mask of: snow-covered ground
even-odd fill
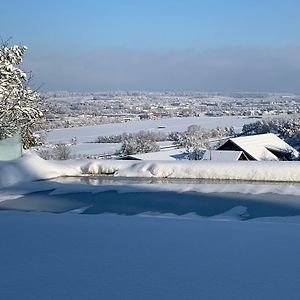
[[[56,129],[48,132],[46,138],[49,143],[56,143],[60,142],[69,143],[72,138],[76,137],[77,141],[81,143],[84,142],[93,142],[100,136],[117,135],[125,132],[130,133],[142,130],[148,131],[148,130],[167,133],[172,132],[183,131],[187,129],[187,127],[194,124],[199,125],[204,128],[212,129],[218,127],[233,126],[238,132],[244,124],[253,122],[253,119],[237,117],[236,116],[230,117],[204,117],[171,118],[169,119],[149,120],[136,122],[118,123],[84,127],[70,128]]]
[[[285,299],[298,300],[300,293],[299,256],[300,246],[300,209],[300,184],[252,183],[187,181],[168,182],[166,178],[156,182],[151,178],[142,180],[111,177],[68,177],[45,181],[21,182],[0,190],[0,299],[10,300],[15,299],[174,299],[264,299],[268,300]],[[11,210],[36,211],[28,212],[6,211]],[[42,213],[38,211],[56,212],[56,214]],[[39,166],[45,171],[44,165]]]
[[[61,213],[75,210],[85,214],[106,213],[114,213],[128,215],[132,215],[153,212],[157,214],[164,214],[169,213],[177,215],[195,214],[204,217],[211,217],[230,213],[236,219],[247,219],[271,216],[287,216],[300,214],[300,184],[251,183],[239,182],[223,183],[225,182],[178,180],[130,178],[120,178],[87,176],[85,177],[64,177],[51,180],[21,183],[9,188],[3,189],[0,193],[0,209],[13,209]],[[237,206],[241,209],[236,211]]]
[[[229,299],[299,300],[300,292],[300,263],[299,259],[300,245],[299,217],[281,218],[244,222],[195,218],[136,216],[62,214],[7,212],[1,211],[0,216],[0,236],[1,240],[0,255],[0,298],[5,300],[20,299],[38,300],[43,299],[91,299]]]
[[[36,300],[45,299],[231,299],[253,300],[258,299],[274,300],[281,299],[298,300],[300,293],[299,257],[300,247],[300,173],[299,162],[245,162],[223,163],[196,161],[176,162],[93,160],[46,161],[29,152],[19,160],[0,163],[0,300],[26,299]],[[291,183],[201,181],[200,178],[211,179],[285,180]],[[76,176],[44,180],[64,175]],[[102,174],[101,177],[86,174]]]

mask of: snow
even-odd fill
[[[139,121],[135,122],[117,123],[92,126],[72,128],[55,129],[47,133],[47,140],[51,143],[63,142],[68,143],[75,136],[79,142],[92,142],[96,140],[98,136],[118,135],[124,132],[130,133],[137,132],[141,130],[147,131],[148,130],[159,132],[164,132],[166,133],[180,131],[185,131],[189,126],[194,124],[199,125],[204,128],[212,129],[218,127],[233,126],[238,130],[240,130],[244,124],[253,122],[253,120],[247,118],[233,117],[207,117],[204,116],[200,117],[174,118],[167,119],[151,120]],[[165,128],[158,128],[163,127]]]
[[[297,151],[274,134],[269,133],[267,134],[263,134],[250,136],[238,137],[229,139],[236,144],[240,148],[251,155],[254,159],[259,160],[278,160],[278,158],[270,151],[268,149],[280,151],[286,151],[284,152],[290,151],[296,158],[299,155]]]
[[[91,161],[81,165],[82,174],[112,174],[123,177],[152,177],[175,178],[189,178],[208,179],[231,180],[283,181],[300,182],[300,162],[251,162],[245,161],[225,162],[203,161],[141,161],[137,162],[127,161],[105,160],[99,161]]]
[[[179,148],[181,149],[163,150],[157,152],[153,152],[130,155],[126,157],[131,158],[138,160],[147,160],[147,161],[151,160],[156,161],[177,160],[181,160],[187,158],[188,154],[186,148]],[[223,162],[230,162],[237,161],[242,154],[242,151],[232,151],[210,150],[205,150],[202,160],[207,160]]]
[[[216,219],[229,219],[242,220],[256,218],[276,216],[291,216],[300,214],[300,184],[290,184],[234,183],[188,181],[168,180],[127,179],[123,178],[115,179],[111,178],[81,177],[68,177],[42,181],[23,183],[0,190],[0,209],[12,209],[26,211],[37,211],[61,213],[69,212],[76,213],[92,214],[115,213],[121,215],[153,214],[165,217],[167,213],[173,216],[196,217],[212,217]],[[235,207],[244,207],[239,210]]]
[[[284,222],[266,220],[262,222],[254,221],[215,220],[189,217],[161,216],[135,216],[58,214],[9,212],[2,212],[0,214],[0,235],[1,239],[0,256],[0,298],[9,300],[16,299],[29,299],[33,300],[46,299],[178,299],[236,299],[251,300],[255,299],[278,300],[284,299],[298,300],[300,292],[299,258],[300,246],[299,216],[290,223],[286,217]],[[243,212],[242,208],[237,208],[237,212]]]
[[[176,195],[182,195],[191,193],[199,198],[200,203],[204,203],[213,195],[226,198],[226,202],[214,201],[221,207],[227,207],[231,202],[235,205],[243,205],[251,203],[259,203],[263,197],[266,204],[274,203],[277,211],[276,215],[282,215],[285,211],[283,206],[287,206],[289,210],[292,206],[298,212],[300,208],[300,202],[295,201],[300,197],[300,184],[282,183],[256,183],[234,182],[212,182],[184,180],[161,180],[137,179],[105,177],[63,177],[45,181],[25,182],[0,190],[0,208],[5,208],[9,209],[18,207],[27,210],[26,203],[26,199],[32,195],[37,193],[41,193],[42,203],[46,204],[46,197],[50,201],[49,205],[53,208],[55,202],[51,197],[62,195],[54,208],[56,212],[60,212],[92,205],[98,196],[93,200],[95,194],[104,193],[102,199],[110,195],[121,194],[126,194],[124,197],[129,194],[137,194],[142,193],[145,199],[145,193],[156,193],[154,199],[163,194],[163,201],[170,200],[168,206],[171,207],[176,203]],[[77,203],[76,205],[72,204],[71,208],[67,209],[69,202],[64,200],[63,195],[72,194],[72,202]],[[230,196],[233,200],[232,195],[238,195],[239,199],[244,199],[244,202],[229,201]],[[14,199],[21,199],[25,200],[16,206]],[[187,204],[190,199],[185,198],[180,200]],[[139,201],[135,205],[136,208],[143,202]],[[272,214],[272,209],[268,208],[268,213]],[[12,200],[12,204],[8,203],[8,200]],[[31,208],[32,210],[36,210],[37,205],[35,204],[35,209]],[[201,199],[200,194],[206,199]],[[189,209],[188,205],[183,210]],[[85,197],[83,193],[89,193]],[[50,197],[46,196],[48,193]]]
[[[154,152],[144,153],[132,155],[128,155],[129,158],[132,158],[138,160],[154,160],[158,161],[171,160],[179,160],[184,158],[188,153],[187,153],[185,148],[180,148],[182,149],[162,150],[158,152]]]
[[[1,41],[0,50],[0,128],[2,132],[1,135],[6,138],[14,136],[21,129],[22,137],[22,143],[24,147],[29,147],[33,142],[31,132],[38,119],[42,118],[43,114],[39,107],[41,98],[38,92],[33,90],[29,87],[27,75],[23,70],[19,69],[24,54],[27,48],[23,46],[16,45],[9,47],[7,42]]]
[[[238,180],[286,182],[300,182],[300,161],[284,162],[280,161],[242,161],[226,162],[204,161],[133,161],[111,160],[80,160],[58,161],[46,161],[40,158],[35,154],[28,152],[22,158],[12,161],[0,161],[0,187],[4,187],[13,185],[19,182],[25,182],[42,179],[47,179],[62,176],[103,175],[112,175],[116,177],[171,178],[186,178],[203,179],[226,180]]]
[[[159,141],[161,142],[156,142],[160,147],[161,151],[163,149],[176,148],[175,144],[174,146],[174,141]]]
[[[202,159],[205,160],[219,161],[226,162],[226,161],[228,162],[237,161],[240,157],[242,155],[242,151],[233,151],[227,150],[229,151],[213,150],[206,150]]]
[[[36,180],[51,178],[67,175],[69,176],[76,175],[80,173],[76,166],[72,166],[69,162],[63,161],[47,161],[40,158],[37,154],[27,151],[21,158],[16,160],[10,161],[0,161],[0,187],[10,186],[15,184],[19,182],[28,182]]]
[[[300,216],[291,216],[300,212],[300,162],[268,162],[160,161],[75,160],[65,161],[46,161],[28,151],[18,160],[0,162],[0,299],[57,299],[175,299],[235,299],[298,300],[300,292],[299,258],[300,244]],[[201,182],[198,178],[292,181],[288,183],[234,182]],[[269,217],[257,218],[255,208],[262,207],[262,197],[264,208],[261,214]],[[29,211],[51,211],[55,213],[5,211],[1,209],[17,209]],[[205,210],[214,209],[199,217],[199,204]],[[110,176],[86,176],[91,173],[100,174],[114,174]],[[72,176],[43,181],[38,180],[59,176]],[[159,177],[173,178],[174,182],[170,185],[166,180]],[[253,220],[246,220],[250,214]]]
[[[71,150],[73,155],[79,156],[84,155],[108,155],[116,153],[117,151],[121,149],[122,143],[80,143],[75,145],[71,145]]]

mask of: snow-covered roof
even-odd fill
[[[226,161],[230,162],[235,161],[239,159],[243,152],[241,151],[233,151],[211,150],[212,151],[207,150],[204,154],[203,158],[202,158],[203,160],[222,161],[226,162]]]
[[[162,149],[170,147],[174,147],[175,149],[176,145],[174,145],[174,141],[159,141],[161,142],[156,142],[160,147]]]
[[[165,151],[152,152],[139,154],[133,155],[129,155],[128,157],[133,159],[142,160],[176,160],[183,159],[183,158],[187,153],[185,148],[180,148],[182,149],[163,150]]]
[[[277,156],[273,154],[270,150],[285,152],[291,152],[297,158],[299,154],[297,150],[296,150],[277,136],[271,133],[263,134],[258,135],[246,136],[233,138],[229,139],[235,144],[242,150],[246,152],[250,155],[257,160],[279,160]]]
[[[166,150],[155,152],[145,153],[133,155],[130,155],[126,158],[130,158],[138,160],[160,160],[158,161],[167,160],[181,160],[185,158],[186,158],[187,154],[188,154],[185,148],[182,148],[178,149]],[[243,152],[241,151],[232,151],[210,150],[212,151],[206,150],[202,159],[204,160],[221,161],[226,162],[226,161],[230,162],[238,160],[240,156],[241,156]]]

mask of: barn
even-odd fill
[[[263,160],[276,161],[283,160],[285,161],[292,160],[299,157],[299,152],[277,136],[271,133],[256,135],[249,136],[245,136],[233,138],[228,139],[225,143],[218,148],[218,150],[227,151],[241,151],[244,153],[248,160],[265,161]]]

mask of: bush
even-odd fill
[[[69,145],[62,143],[57,143],[54,148],[43,148],[37,151],[38,155],[42,158],[46,160],[64,160],[71,159],[72,157],[72,153],[71,148]]]
[[[132,134],[123,134],[123,139],[122,137],[123,143],[120,152],[121,156],[131,155],[141,153],[155,152],[160,150],[160,148],[155,141],[155,137],[154,137],[153,133],[149,132],[141,131],[140,132]]]
[[[55,148],[53,149],[54,159],[61,160],[66,160],[71,158],[71,149],[69,145],[62,143],[58,143],[60,144],[56,144]]]

